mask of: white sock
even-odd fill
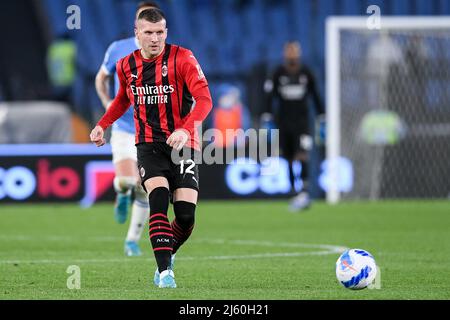
[[[137,242],[140,240],[143,229],[147,227],[149,216],[149,210],[148,206],[143,206],[134,201],[133,203],[132,210],[131,219],[126,240],[127,241],[133,241]]]

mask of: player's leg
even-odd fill
[[[114,210],[114,216],[116,221],[121,224],[125,223],[128,215],[128,210],[131,203],[131,193],[138,180],[135,167],[136,163],[136,155],[131,151],[130,153],[130,141],[134,141],[133,135],[119,130],[112,130],[111,137],[112,158],[115,169],[114,188],[116,192],[116,198]]]
[[[301,162],[301,171],[302,187],[300,191],[296,197],[292,200],[291,205],[291,209],[296,210],[301,210],[309,208],[311,201],[309,190],[309,153],[312,148],[312,137],[309,135],[304,133],[300,133],[298,137],[298,149],[296,150],[295,157],[296,160]]]
[[[160,272],[166,270],[170,265],[170,259],[172,251],[172,247],[173,235],[167,215],[169,204],[169,185],[168,180],[164,177],[152,177],[144,182],[147,191],[150,204],[149,231],[150,240],[154,251],[157,262],[158,268]]]
[[[193,229],[195,218],[195,211],[198,195],[198,180],[199,182],[198,168],[194,161],[193,153],[189,154],[185,153],[183,160],[176,163],[170,159],[169,168],[170,166],[170,184],[172,191],[175,219],[171,225],[171,230],[173,235],[172,242],[172,252],[168,271],[160,273],[161,268],[157,268],[154,275],[154,283],[160,287],[176,287],[174,279],[173,267],[176,252],[179,248],[189,237]],[[167,148],[166,151],[170,154],[172,149]]]
[[[147,225],[147,223],[149,216],[149,202],[147,194],[142,187],[139,182],[134,189],[134,199],[132,207],[131,216],[128,232],[126,237],[125,246],[125,254],[128,256],[139,256],[142,254],[140,248],[138,244],[142,234],[142,232]],[[140,183],[140,177],[139,180]]]
[[[294,146],[296,142],[294,141],[295,139],[290,135],[290,136],[285,138],[285,142],[283,146],[283,154],[288,162],[289,174],[289,179],[291,187],[291,191],[292,195],[297,193],[296,184],[296,179],[297,179],[294,168],[295,152],[295,148]]]
[[[138,168],[144,189],[147,193],[150,206],[149,227],[149,235],[154,254],[157,264],[157,269],[155,273],[154,282],[157,286],[175,288],[176,286],[173,272],[170,268],[173,243],[173,232],[167,215],[169,203],[169,182],[168,177],[170,176],[171,164],[170,156],[167,155],[166,149],[169,147],[164,143],[151,143],[147,144],[138,144],[137,148]]]
[[[304,151],[300,151],[296,153],[295,159],[301,163],[301,172],[300,177],[302,181],[302,185],[301,190],[302,191],[308,192],[309,188],[309,152],[305,150]]]
[[[182,160],[177,160],[179,163],[173,163],[172,171],[174,176],[173,181],[174,194],[173,195],[173,205],[175,218],[172,222],[172,228],[174,235],[173,258],[181,245],[183,245],[190,236],[193,230],[195,221],[195,213],[198,196],[199,186],[199,176],[198,165],[194,162],[201,157],[198,153],[196,158],[194,154],[199,152],[189,148],[184,148],[182,152]]]
[[[288,164],[289,175],[289,179],[291,186],[291,192],[295,194],[295,177],[293,169],[294,151],[293,144],[295,143],[291,133],[284,127],[280,127],[279,132],[279,143],[281,151],[282,156],[287,160]]]
[[[193,230],[195,222],[195,213],[198,196],[198,191],[194,189],[190,188],[179,188],[174,191],[174,210],[175,218],[172,222],[172,228],[174,237],[173,240],[173,250],[172,254],[175,255],[180,246],[183,245],[190,236]]]
[[[190,236],[194,228],[195,216],[195,212],[198,195],[198,191],[190,188],[177,188],[173,194],[173,205],[175,217],[171,224],[173,235],[173,246],[170,265],[169,267],[172,271],[174,269],[175,257],[177,251],[180,247]],[[159,269],[156,269],[154,277],[154,283],[157,284],[160,277]]]
[[[167,215],[169,203],[169,184],[167,178],[159,176],[160,177],[153,177],[145,180],[144,184],[148,194],[150,206],[149,229],[149,235],[154,254],[157,264],[157,269],[154,278],[154,283],[160,287],[166,287],[175,288],[176,286],[174,278],[174,274],[170,267],[171,265],[171,260],[173,244],[173,235],[172,228]]]
[[[116,175],[114,184],[117,194],[115,209],[115,219],[120,223],[124,223],[127,218],[129,206],[133,189],[135,195],[131,211],[131,218],[124,246],[124,251],[127,256],[138,256],[142,254],[138,244],[140,237],[148,219],[149,211],[147,195],[140,185],[140,179],[137,168],[137,151],[136,151],[134,134],[117,130],[112,130],[111,142],[113,153],[113,161],[115,165]]]
[[[302,191],[308,192],[309,188],[309,154],[312,149],[313,145],[313,141],[311,136],[307,133],[301,133],[299,137],[299,142],[300,140],[299,147],[300,147],[296,152],[295,158],[301,162],[302,169],[301,172],[301,177],[303,184]]]

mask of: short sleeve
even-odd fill
[[[123,67],[124,61],[125,58],[122,58],[114,64],[114,70],[116,70],[116,73],[118,77],[119,81],[121,87],[126,88],[126,84],[127,85],[125,72]]]
[[[102,65],[102,67],[107,74],[112,74],[115,72],[116,68],[116,61],[114,52],[117,46],[116,47],[116,42],[113,42],[108,48],[105,54],[104,59]]]

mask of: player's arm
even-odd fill
[[[277,90],[276,85],[277,87],[277,80],[276,71],[272,76],[267,78],[264,83],[265,102],[263,108],[263,113],[272,113],[272,109],[273,101],[275,93]]]
[[[312,98],[314,102],[315,109],[318,115],[321,115],[325,113],[324,105],[323,105],[318,92],[314,75],[308,70],[307,72],[308,74],[309,82],[309,90],[311,94]]]
[[[189,50],[187,55],[186,53],[181,70],[182,74],[188,89],[195,101],[195,107],[191,111],[186,118],[182,128],[186,130],[191,134],[195,133],[196,125],[199,126],[206,118],[212,108],[212,100],[207,81],[199,64],[190,51]]]
[[[111,78],[115,71],[116,63],[115,58],[115,54],[116,42],[113,42],[108,48],[105,54],[103,62],[99,70],[96,75],[95,80],[95,86],[97,94],[100,100],[105,109],[107,109],[112,100],[110,93],[109,83]]]
[[[101,146],[105,144],[104,132],[107,128],[124,114],[130,106],[130,102],[126,90],[126,83],[125,76],[121,71],[118,74],[120,85],[119,91],[116,96],[113,100],[105,113],[94,128],[91,133],[90,137],[92,142],[94,142],[97,146]],[[121,59],[118,64],[122,62]]]
[[[97,94],[104,108],[107,109],[109,104],[112,100],[109,93],[110,92],[109,83],[111,76],[105,69],[103,64],[97,73],[95,79],[95,86]]]
[[[326,133],[325,126],[326,126],[325,121],[325,109],[323,105],[318,92],[314,75],[307,69],[308,80],[309,78],[308,85],[308,90],[310,93],[314,102],[315,109],[316,111],[316,115],[314,127],[315,132],[316,144],[319,146],[323,145],[325,140],[325,131]]]
[[[268,123],[274,120],[273,113],[273,107],[274,99],[278,90],[278,79],[277,72],[274,72],[271,77],[267,78],[264,83],[264,100],[263,105],[262,112],[260,116],[260,126],[263,127]]]
[[[195,106],[187,116],[181,128],[174,131],[167,141],[168,144],[176,149],[181,149],[186,142],[189,136],[194,136],[196,127],[200,125],[206,118],[212,108],[212,100],[207,81],[197,61],[190,51],[188,51],[181,60],[181,74],[186,84],[188,89],[195,101]]]

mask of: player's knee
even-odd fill
[[[137,185],[135,188],[135,201],[142,207],[148,207],[148,201],[149,201],[147,193],[145,191],[141,185]]]
[[[194,189],[188,188],[179,188],[174,191],[174,200],[175,202],[179,201],[183,201],[192,203],[196,204],[197,203],[198,195],[198,191]]]
[[[154,190],[158,188],[166,188],[168,191],[169,187],[169,184],[166,178],[162,177],[152,177],[154,178],[150,178],[144,181],[144,185],[146,192],[150,195],[153,191]]]
[[[124,193],[131,189],[132,189],[136,186],[137,182],[137,178],[136,177],[126,176],[116,176],[114,179],[113,183],[115,191],[118,192]]]
[[[187,229],[194,225],[195,221],[195,212],[196,206],[194,203],[183,201],[177,201],[175,202],[174,203],[174,211],[177,223],[181,228],[186,229]]]

